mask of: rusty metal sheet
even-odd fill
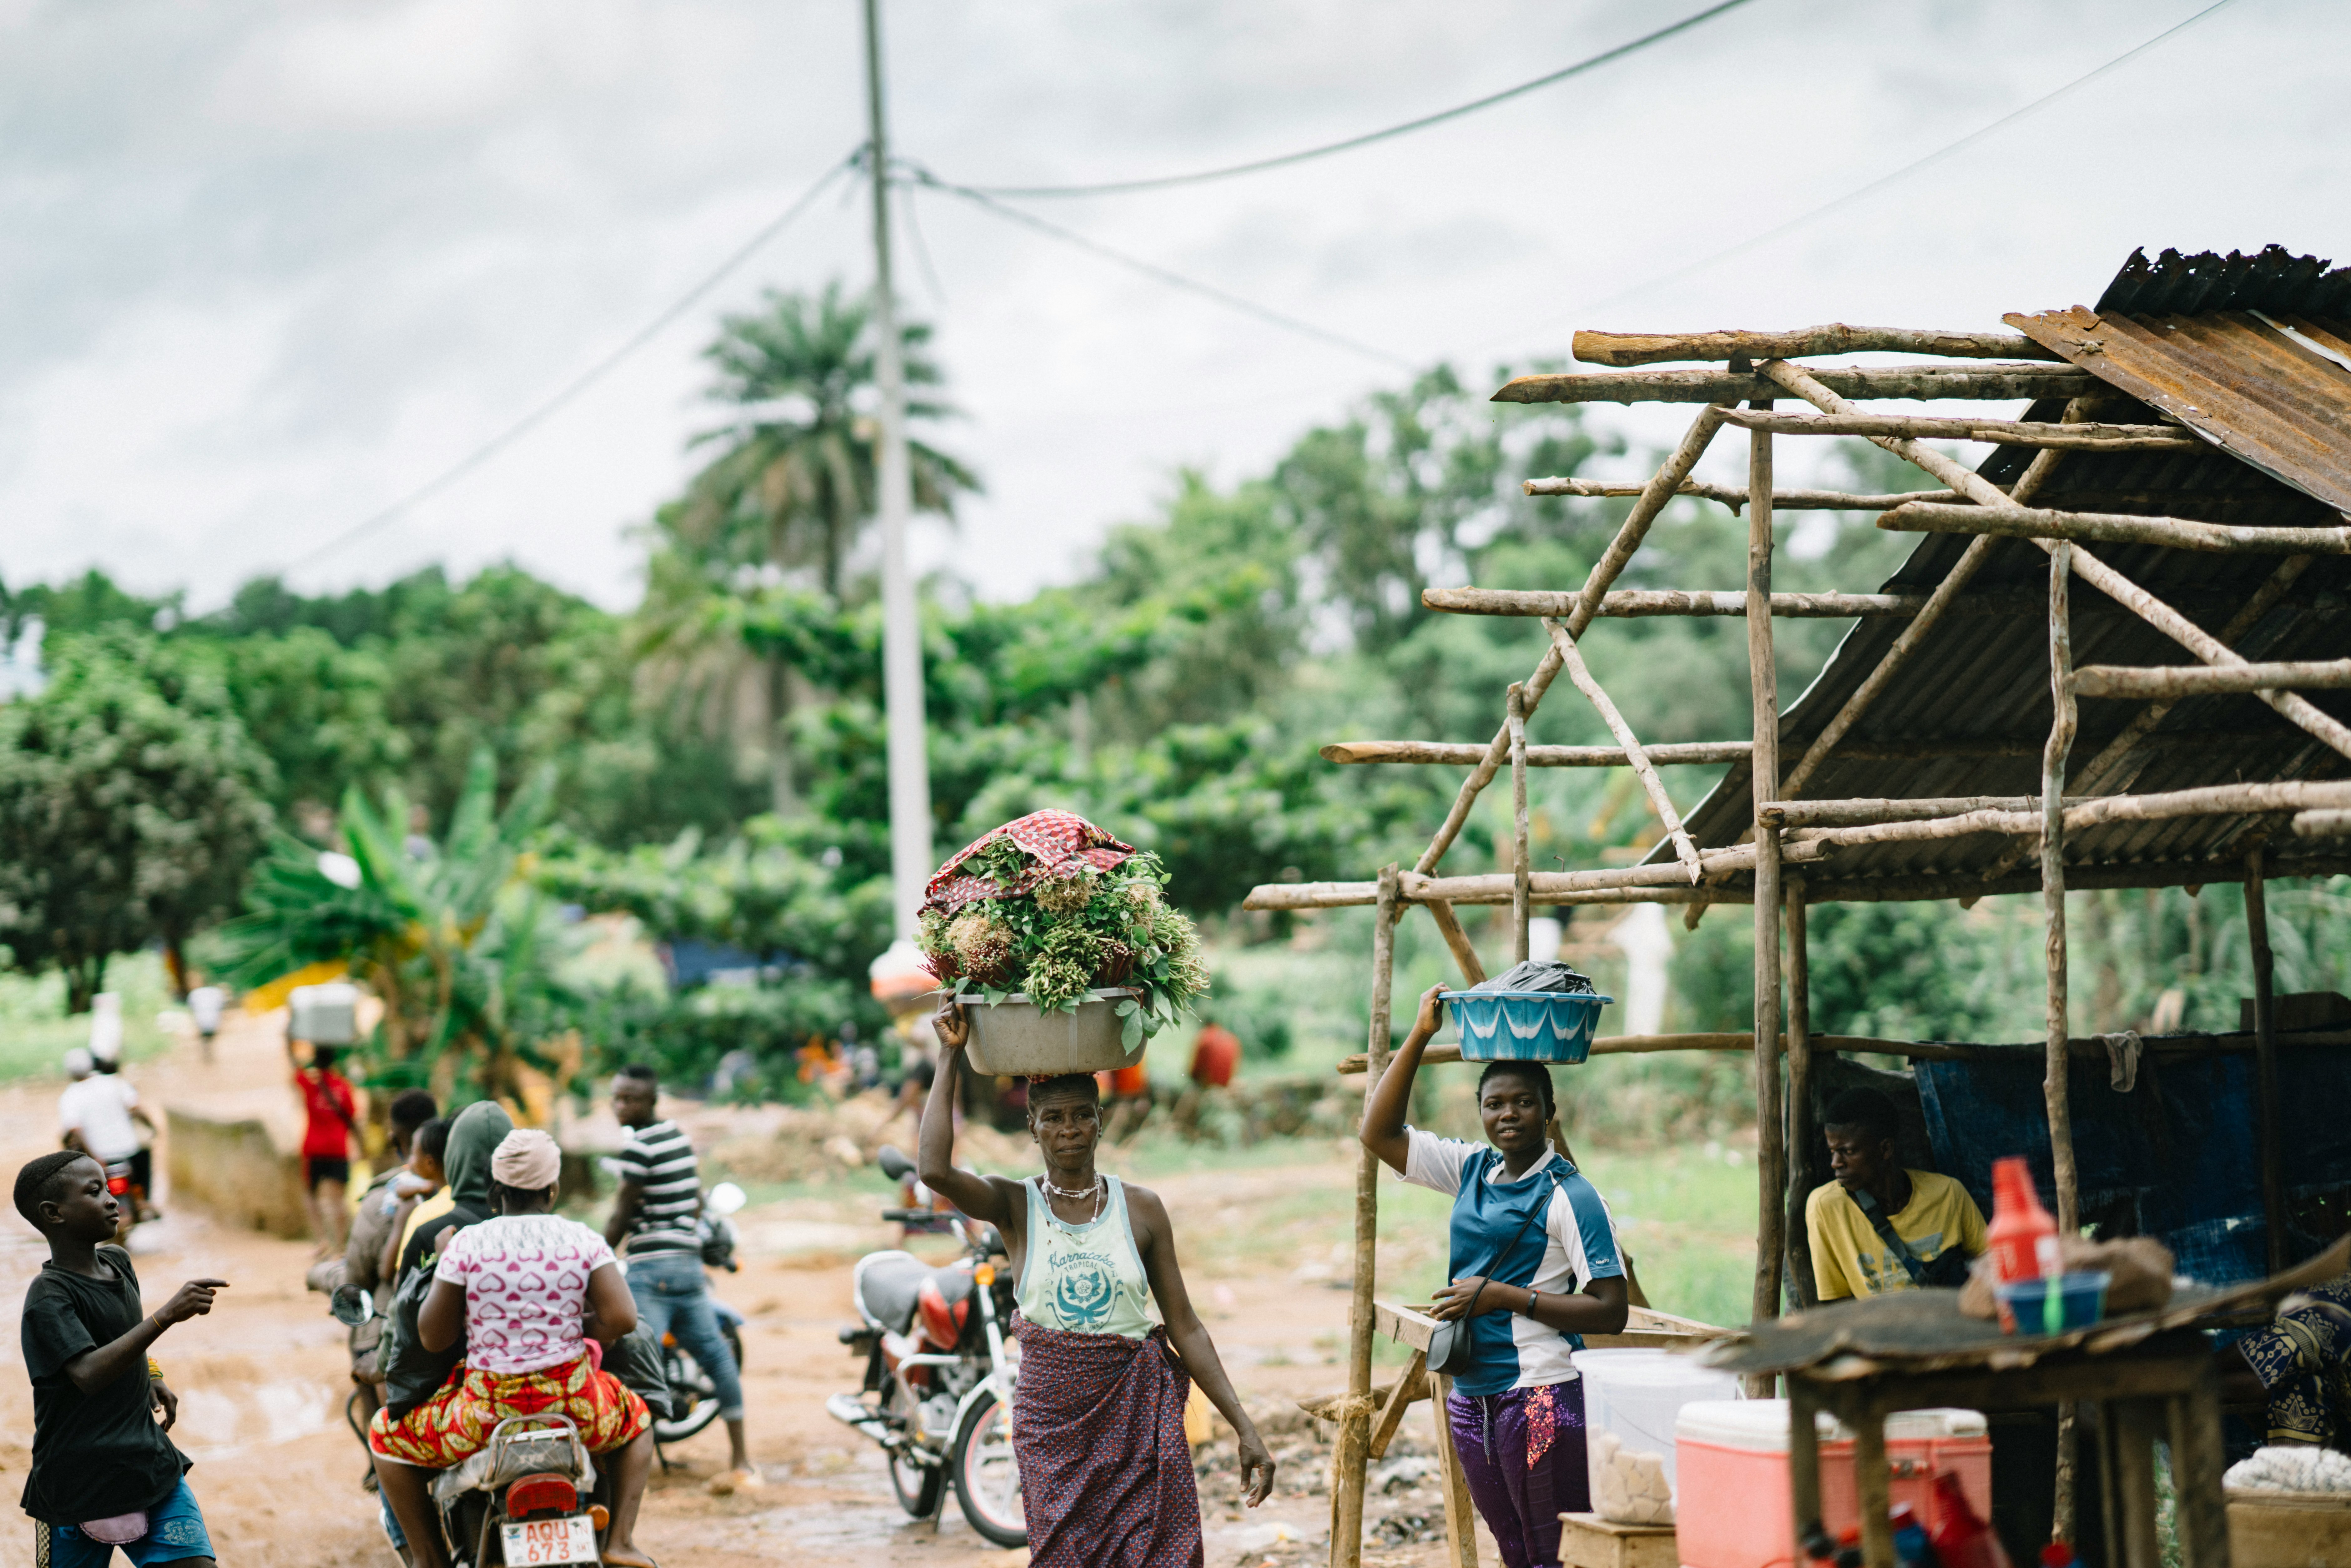
[[[2114,387],[2169,413],[2228,453],[2339,510],[2351,511],[2351,371],[2328,351],[2351,335],[2351,327],[2332,319],[2291,317],[2292,336],[2254,310],[2229,310],[2193,315],[2104,315],[2077,307],[2064,310],[2005,316],[2008,323]]]

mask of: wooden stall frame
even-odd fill
[[[1816,1051],[1876,1051],[1918,1059],[1991,1057],[2004,1049],[1813,1035],[1809,1020],[1808,904],[1857,898],[1959,898],[2037,890],[2044,902],[2047,1007],[2041,1057],[2062,1228],[2079,1225],[2066,1067],[2104,1047],[2068,1031],[2065,889],[2243,882],[2256,967],[2255,1028],[2247,1035],[2153,1042],[2165,1051],[2251,1050],[2260,1082],[2263,1189],[2273,1268],[2282,1242],[2283,1195],[2274,1142],[2277,1051],[2263,890],[2269,878],[2351,871],[2351,844],[2270,859],[2259,832],[2235,860],[2067,869],[2064,835],[2106,821],[2292,812],[2300,835],[2351,837],[2351,783],[2269,781],[2127,797],[2129,758],[2154,747],[2210,741],[2153,733],[2179,700],[2219,692],[2251,693],[2333,751],[2351,758],[2351,730],[2295,692],[2351,687],[2351,661],[2258,664],[2232,648],[2321,554],[2351,553],[2351,528],[2245,528],[2122,510],[2059,510],[2029,504],[2069,453],[2217,450],[2185,424],[2100,422],[2114,390],[2070,364],[1809,366],[1784,356],[1876,347],[1969,359],[2053,357],[2024,338],[1834,327],[1784,334],[1719,333],[1672,338],[1578,334],[1578,355],[1616,366],[1710,358],[1716,369],[1530,375],[1501,388],[1497,402],[1684,402],[1702,405],[1671,452],[1645,483],[1530,479],[1527,494],[1630,497],[1635,503],[1580,588],[1571,591],[1430,589],[1430,609],[1540,620],[1548,643],[1531,674],[1509,687],[1502,721],[1487,744],[1349,740],[1322,749],[1330,762],[1470,767],[1444,820],[1411,868],[1385,867],[1375,883],[1272,883],[1253,891],[1244,907],[1273,911],[1374,905],[1372,1029],[1365,1055],[1341,1065],[1374,1082],[1388,1057],[1395,924],[1415,903],[1427,907],[1468,984],[1482,980],[1485,966],[1455,912],[1460,904],[1509,905],[1513,958],[1525,959],[1534,906],[1682,902],[1692,925],[1710,903],[1750,903],[1755,922],[1754,1027],[1748,1034],[1603,1038],[1593,1051],[1747,1051],[1756,1062],[1759,1189],[1756,1319],[1814,1299],[1809,1255],[1789,1154],[1811,1138],[1810,1087]],[[2046,621],[2053,721],[2044,740],[1918,743],[1916,755],[2042,756],[2040,797],[1807,800],[1803,791],[1830,756],[1891,756],[1899,748],[1850,742],[1852,730],[1944,617],[2042,613]],[[1580,642],[1596,618],[1741,615],[1750,644],[1751,739],[1646,747],[1581,656]],[[1359,1156],[1348,1388],[1326,1411],[1335,1422],[1331,1563],[1359,1565],[1365,1467],[1417,1398],[1442,1402],[1450,1385],[1417,1358],[1393,1385],[1371,1386],[1373,1335],[1409,1339],[1416,1313],[1375,1300],[1377,1162]],[[1880,527],[1974,535],[1932,592],[1921,594],[1774,594],[1771,580],[1775,512],[1793,508],[1878,509]],[[1541,767],[1630,767],[1667,832],[1675,862],[1542,873],[1531,866],[1527,769]],[[1909,622],[1791,768],[1780,758],[1773,621],[1785,617],[1897,617]],[[1749,545],[1745,591],[1613,589],[1667,505],[1681,497],[1746,513]],[[2092,553],[2101,542],[2281,555],[2280,569],[2244,603],[2159,600]],[[1943,491],[1877,496],[1774,487],[1777,436],[1861,434],[1942,483]],[[2179,644],[2195,663],[2158,668],[2072,667],[2071,585],[2077,578]],[[1657,768],[1746,763],[1750,770],[1753,825],[1740,843],[1708,852],[1692,842]],[[1862,844],[1956,837],[2003,833],[2020,841],[1986,872],[1839,882],[1836,852]],[[1513,841],[1508,874],[1437,875],[1483,790],[1509,766]],[[1562,670],[1603,715],[1615,747],[1532,747],[1527,723]],[[2064,399],[2059,421],[1872,413],[1854,398]],[[1965,591],[2000,538],[2029,538],[2050,557],[2046,595]],[[2077,701],[2086,698],[2147,705],[2065,790]],[[2002,488],[1920,441],[1959,438],[2036,448],[2022,476]],[[1475,1564],[1469,1503],[1440,1413],[1450,1564]],[[1747,485],[1699,482],[1691,472],[1725,424],[1749,432]],[[2073,1527],[2069,1416],[2059,1482],[2060,1531]],[[1871,1568],[1891,1568],[1882,1520],[1865,1542]],[[1791,1454],[1801,1491],[1817,1458],[1801,1440]],[[2106,506],[2162,506],[2164,497],[2106,494]],[[2234,610],[2217,636],[2181,612],[2188,605],[2215,620]],[[1812,412],[1782,413],[1773,400],[1792,394]],[[1459,1061],[1458,1049],[1433,1047],[1425,1061]]]

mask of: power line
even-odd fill
[[[1131,193],[1214,181],[1284,167],[1365,146],[1458,119],[1596,69],[1748,4],[1750,0],[1721,0],[1718,4],[1635,39],[1526,82],[1443,110],[1363,134],[1284,154],[1192,172],[1124,181],[1079,184],[1031,186],[985,185],[964,188],[966,193],[1017,198],[1076,197]]]
[[[1203,297],[1245,315],[1350,352],[1407,370],[1417,368],[1409,360],[1260,305],[1211,285],[1196,281],[1148,260],[1132,256],[998,201],[986,191],[947,182],[920,165],[904,164],[905,177],[924,187],[956,195],[999,217],[1071,246],[1172,287]]]
[[[1674,270],[1648,277],[1625,289],[1578,308],[1583,315],[1629,299],[1697,273],[1778,239],[1830,213],[1858,201],[1947,158],[2104,76],[2231,5],[2235,0],[2219,0],[2086,73],[1916,160],[1777,225]]]
[[[427,482],[281,568],[288,573],[316,562],[371,532],[442,491],[524,436],[661,334],[804,213],[831,183],[861,162],[864,150],[862,146],[829,170],[720,264],[621,345],[539,404]]]

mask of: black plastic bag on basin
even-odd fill
[[[1473,991],[1545,991],[1566,993],[1592,993],[1595,988],[1588,977],[1562,963],[1530,960],[1517,965],[1502,975],[1486,980],[1468,988]]]

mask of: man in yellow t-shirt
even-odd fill
[[[1835,1097],[1823,1116],[1834,1181],[1810,1193],[1805,1213],[1818,1295],[1823,1302],[1919,1287],[1920,1281],[1882,1237],[1865,1205],[1890,1219],[1893,1231],[1928,1284],[1959,1283],[1956,1262],[1980,1255],[1987,1248],[1986,1222],[1962,1185],[1946,1175],[1904,1168],[1896,1157],[1897,1113],[1890,1099],[1871,1089],[1854,1089]],[[1929,1274],[1929,1266],[1955,1249],[1959,1256]]]

